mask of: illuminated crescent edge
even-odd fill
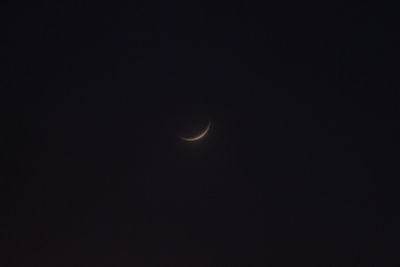
[[[208,132],[210,128],[211,124],[211,123],[210,121],[206,129],[199,135],[195,137],[189,138],[187,138],[181,137],[182,140],[191,142],[196,141],[204,137]]]

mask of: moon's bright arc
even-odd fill
[[[206,129],[199,135],[195,137],[189,138],[187,138],[181,137],[182,140],[191,142],[199,140],[205,136],[208,132],[210,128],[211,124],[211,123],[210,121]]]

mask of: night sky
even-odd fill
[[[400,173],[399,168],[400,104],[398,66],[399,31],[395,26],[396,8],[366,2],[356,5],[330,1],[307,3],[303,1],[261,1],[255,3],[228,1],[209,3],[201,1],[98,1],[91,3],[85,1],[9,2],[1,11],[1,22],[6,30],[1,36],[0,117],[1,121],[0,184],[0,267],[174,266],[178,267],[197,266],[400,266]],[[212,125],[207,135],[197,142],[185,142],[178,137],[199,134],[209,121]]]

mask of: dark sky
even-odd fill
[[[91,3],[85,1],[11,2],[2,9],[2,24],[7,28],[1,39],[1,86],[0,266],[69,266],[186,266],[400,266],[399,153],[400,118],[398,64],[399,31],[395,26],[396,9],[366,2],[356,5],[327,1],[318,4],[299,1],[274,1],[255,3],[228,1],[208,4],[202,1],[98,1]],[[208,135],[197,143],[185,143],[177,137],[192,134],[205,126],[209,120],[212,124]]]

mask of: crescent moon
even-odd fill
[[[206,128],[202,133],[197,136],[189,138],[181,137],[180,138],[185,141],[191,142],[199,140],[203,138],[208,132],[210,128],[211,124],[211,122],[209,122]]]

